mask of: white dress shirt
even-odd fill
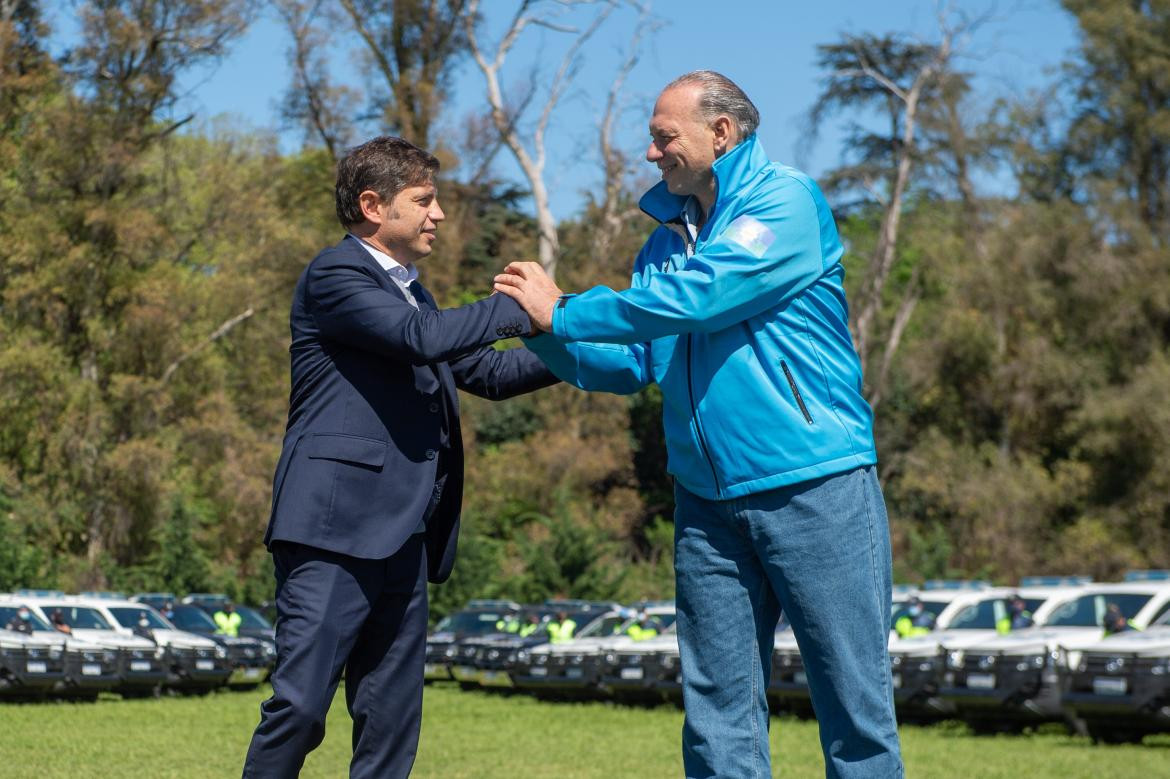
[[[419,276],[417,269],[412,263],[404,266],[399,263],[388,254],[378,249],[352,233],[348,234],[359,242],[366,250],[390,276],[403,293],[407,301],[415,308],[419,309],[418,303],[409,288],[410,283],[417,280]]]

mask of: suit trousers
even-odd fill
[[[271,678],[274,694],[261,705],[261,720],[254,733],[243,771],[243,777],[293,777],[299,774],[306,755],[323,741],[327,713],[344,669],[347,706],[353,721],[353,755],[349,771],[353,779],[407,777],[415,760],[420,727],[427,625],[427,578],[424,534],[415,534],[391,557],[375,560],[360,559],[304,545],[284,542],[272,543],[277,583],[277,663]]]

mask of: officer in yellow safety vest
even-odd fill
[[[548,623],[547,628],[549,639],[552,643],[562,643],[571,640],[577,625],[575,621],[569,618],[566,612],[561,611],[556,614],[556,619]]]
[[[216,633],[234,637],[238,637],[242,619],[238,613],[234,610],[234,606],[232,602],[228,601],[223,604],[220,610],[216,611],[213,617],[217,627]]]
[[[1034,624],[1031,612],[1027,610],[1025,601],[1016,593],[1008,601],[1008,614],[997,621],[996,627],[998,634],[1007,634],[1012,631],[1030,627]]]
[[[1138,626],[1131,620],[1127,619],[1117,603],[1108,603],[1103,620],[1104,636],[1108,637],[1115,634],[1123,632],[1139,630]]]
[[[498,631],[510,633],[518,633],[521,628],[521,622],[517,614],[509,614],[496,621],[495,626]]]
[[[637,620],[627,628],[626,633],[633,641],[643,641],[657,636],[659,632],[655,621],[645,612],[641,612]]]
[[[907,603],[906,612],[895,621],[894,630],[901,639],[929,634],[934,627],[934,615],[927,611],[916,596],[912,596]]]
[[[540,617],[534,613],[529,613],[524,623],[519,626],[518,633],[519,637],[525,638],[536,632],[540,625]]]

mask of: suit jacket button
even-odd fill
[[[433,460],[436,458],[437,454],[436,450],[432,449],[428,449],[425,453],[425,457],[429,460]]]
[[[496,330],[496,334],[500,336],[504,335],[504,328],[502,327],[497,327]]]
[[[440,409],[438,403],[431,403],[428,408],[431,413],[438,413]]]

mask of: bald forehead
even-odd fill
[[[650,122],[651,131],[688,122],[693,122],[701,120],[701,114],[699,106],[700,90],[697,85],[684,84],[664,90],[657,99]]]

